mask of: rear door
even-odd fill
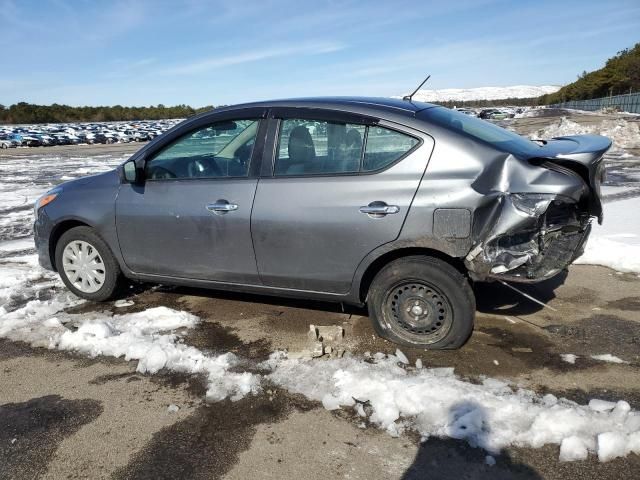
[[[427,164],[433,145],[431,138],[397,125],[340,112],[304,109],[283,109],[271,111],[268,140],[263,159],[263,173],[258,184],[251,223],[255,251],[260,277],[265,285],[295,289],[341,293],[348,293],[357,265],[370,251],[397,238]]]
[[[145,169],[146,182],[143,186],[122,184],[116,203],[116,223],[119,242],[125,262],[132,271],[143,274],[227,282],[260,284],[251,239],[250,218],[257,182],[257,174],[266,126],[260,112],[248,112],[242,116],[230,118],[199,126],[181,135],[147,158]]]

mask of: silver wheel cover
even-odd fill
[[[102,259],[97,249],[87,242],[80,240],[74,240],[67,244],[62,254],[64,273],[71,284],[80,291],[84,293],[95,293],[102,287],[105,281],[106,268]]]

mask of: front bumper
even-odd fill
[[[45,208],[41,208],[36,214],[36,219],[34,223],[34,239],[39,263],[44,269],[55,271],[55,270],[52,260],[52,253],[49,248],[51,244],[50,240],[53,229],[53,226],[51,221],[47,215]]]

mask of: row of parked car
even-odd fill
[[[509,118],[513,118],[518,114],[522,113],[527,109],[524,107],[504,107],[502,108],[484,108],[480,109],[464,108],[457,108],[456,110],[465,114],[487,120],[503,120]]]
[[[123,122],[101,123],[82,123],[10,126],[0,127],[0,148],[49,146],[56,145],[91,144],[99,143],[104,144],[136,142],[143,142],[151,140],[181,121],[183,119],[172,119],[170,120]],[[515,115],[523,113],[526,107],[504,107],[500,108],[457,108],[456,110],[462,113],[488,120],[502,120],[515,117]]]
[[[102,123],[45,124],[39,125],[6,126],[0,126],[0,148],[52,146],[54,145],[95,144],[105,144],[150,141],[182,120],[180,118],[170,120]]]

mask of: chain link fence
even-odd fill
[[[607,108],[612,108],[619,111],[633,113],[640,113],[640,93],[632,93],[586,100],[570,101],[551,105],[554,107],[575,109],[589,111],[595,111]]]

